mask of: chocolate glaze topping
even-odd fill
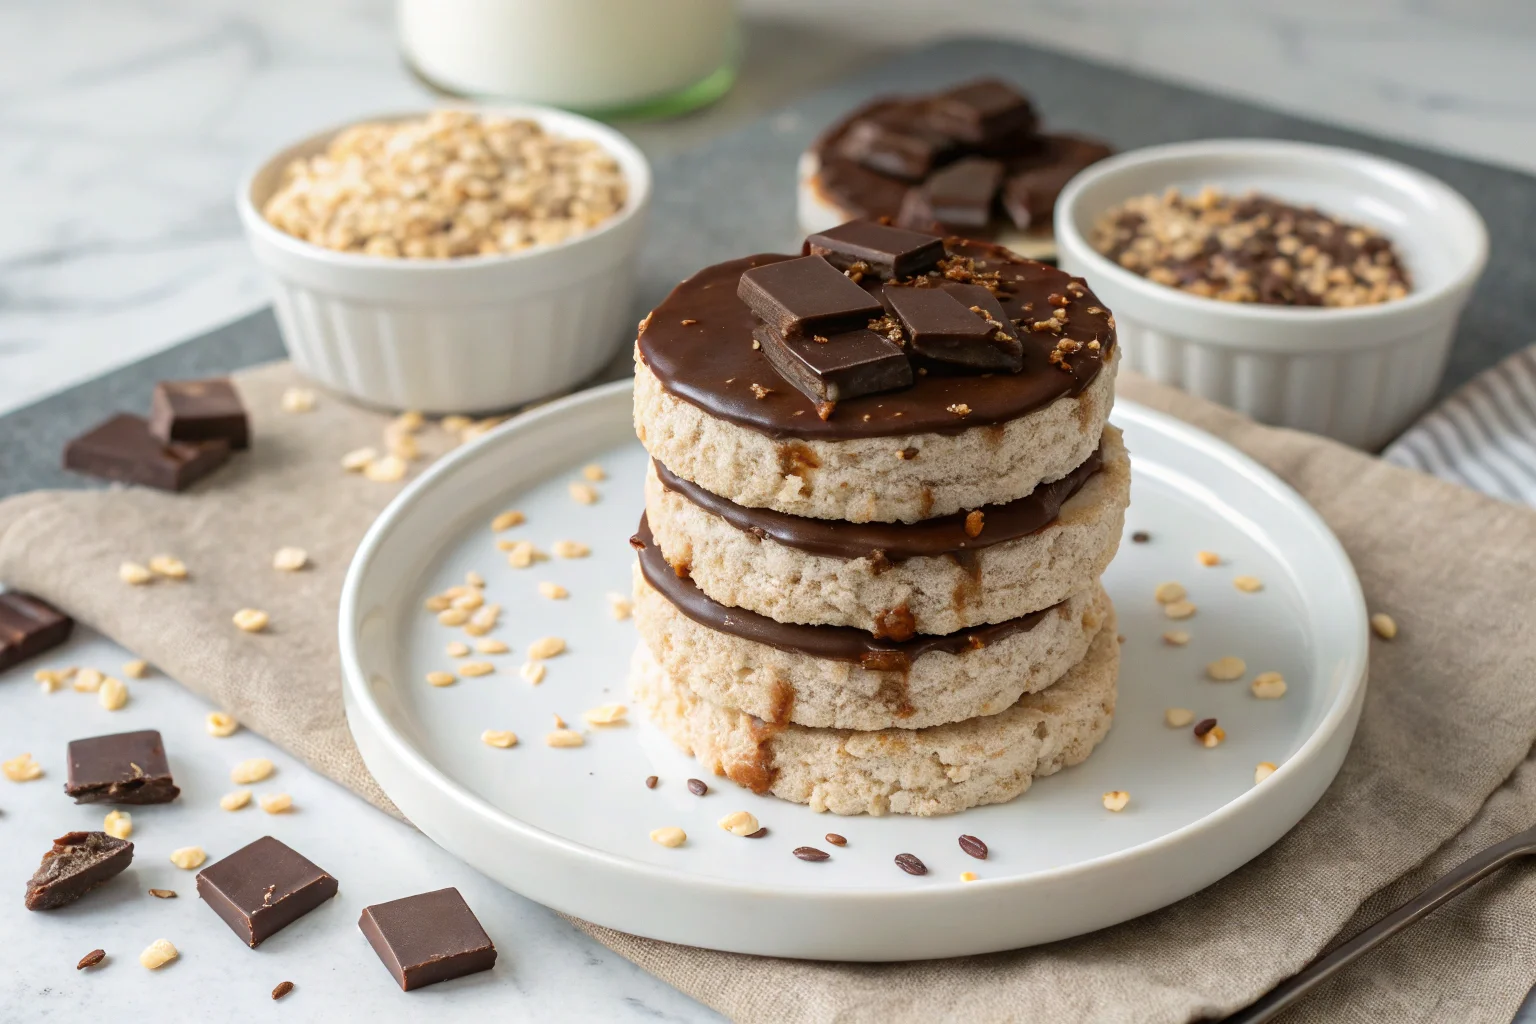
[[[958,434],[971,427],[1005,423],[1088,388],[1116,342],[1112,317],[1082,281],[1047,265],[1023,259],[996,245],[948,238],[945,276],[929,280],[971,280],[967,260],[982,283],[989,280],[1006,315],[1017,324],[1025,345],[1022,372],[955,376],[930,367],[910,388],[844,399],[826,421],[819,417],[814,403],[780,376],[760,350],[753,348],[754,315],[737,296],[738,279],[749,268],[796,257],[764,253],[708,267],[677,286],[643,323],[638,340],[641,358],[667,391],[712,415],[780,439],[837,440],[931,433]],[[883,284],[871,275],[858,283],[876,296]],[[1062,345],[1075,349],[1063,357],[1057,350]],[[1065,321],[1052,314],[1065,309]]]
[[[1029,495],[1009,503],[982,506],[984,527],[974,538],[966,532],[967,511],[911,523],[859,523],[794,516],[771,509],[742,507],[674,474],[658,461],[652,460],[662,485],[740,530],[810,553],[851,560],[866,557],[896,562],[915,557],[939,557],[1007,542],[1042,530],[1056,520],[1063,505],[1102,469],[1102,449],[1097,449],[1085,462],[1058,481],[1037,486]]]
[[[686,576],[669,565],[656,542],[644,515],[630,544],[638,550],[640,568],[645,579],[685,615],[709,629],[792,652],[825,659],[856,663],[871,670],[906,670],[919,657],[935,650],[955,654],[978,649],[1034,627],[1059,605],[999,623],[980,626],[945,635],[917,635],[903,641],[873,638],[869,632],[852,627],[782,623],[749,610],[725,606],[711,599]]]

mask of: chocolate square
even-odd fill
[[[180,794],[172,778],[160,733],[154,729],[73,740],[68,745],[68,778],[64,791],[78,803],[153,804],[169,802]]]
[[[983,78],[954,88],[937,96],[930,102],[927,117],[934,126],[957,139],[971,143],[984,143],[1033,127],[1036,119],[1029,100],[1008,83],[997,78]]]
[[[42,600],[22,592],[10,591],[0,595],[0,672],[62,644],[68,639],[74,624],[73,620]]]
[[[27,884],[25,905],[30,911],[54,909],[73,902],[126,869],[133,859],[133,844],[99,831],[85,832],[69,832],[55,840],[51,849],[43,855],[38,868]]]
[[[753,268],[741,274],[737,295],[765,323],[784,338],[823,336],[864,327],[869,320],[881,316],[882,309],[879,303],[820,256],[806,256]]]
[[[949,281],[940,283],[940,288],[953,296],[970,311],[980,310],[989,318],[994,329],[989,338],[990,354],[984,362],[970,364],[991,369],[1019,372],[1023,367],[1023,347],[1020,332],[995,295],[982,285]]]
[[[911,110],[898,109],[856,119],[851,123],[838,144],[838,153],[874,171],[911,181],[920,181],[932,170],[938,160],[954,148],[954,140],[921,122]]]
[[[1086,167],[1110,155],[1112,149],[1100,143],[1068,136],[1054,136],[1049,138],[1040,158],[1044,162],[1034,166],[1026,166],[1009,174],[1003,185],[1000,198],[1004,210],[1019,230],[1027,230],[1033,227],[1049,227],[1056,200],[1068,182]]]
[[[870,330],[863,329],[831,335],[824,341],[809,339],[785,339],[761,324],[753,332],[764,354],[780,375],[818,405],[818,412],[824,420],[830,415],[834,403],[857,396],[909,386],[913,380],[912,368],[901,346]]]
[[[196,877],[197,893],[236,934],[252,948],[338,894],[339,881],[276,838],[264,836],[200,871]]]
[[[881,279],[906,278],[925,273],[934,267],[945,254],[943,239],[935,235],[912,231],[866,220],[856,220],[807,237],[804,251],[824,258],[840,271],[862,261]]]
[[[159,382],[155,388],[149,425],[150,432],[162,441],[201,442],[217,440],[227,441],[231,449],[237,450],[249,448],[249,428],[247,415],[238,393],[226,377],[202,380]]]
[[[991,218],[992,206],[1004,173],[1002,161],[981,157],[969,157],[958,161],[934,173],[920,186],[910,189],[905,196],[898,223],[907,227],[922,227],[934,224],[963,229],[978,229],[986,227]]]
[[[163,442],[152,434],[145,418],[120,413],[68,443],[63,456],[64,468],[110,480],[153,487],[168,491],[182,491],[226,462],[230,451],[228,441],[218,440],[197,443]]]
[[[996,313],[979,304],[970,296],[962,297],[943,288],[886,286],[884,298],[904,328],[912,355],[944,363],[983,371],[994,370],[1014,371],[1022,367],[1022,347],[1016,335],[1008,333],[1003,326],[1007,321],[999,306]],[[976,305],[983,313],[973,312],[969,305]],[[983,293],[987,289],[970,285]]]
[[[493,968],[498,951],[456,888],[446,888],[364,908],[358,925],[391,975],[405,992]]]

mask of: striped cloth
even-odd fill
[[[1474,378],[1389,445],[1382,454],[1387,461],[1455,482],[1512,503],[1536,505],[1536,345],[1511,356]]]

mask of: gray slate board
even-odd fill
[[[1466,312],[1440,393],[1444,394],[1485,367],[1536,339],[1536,264],[1527,247],[1536,236],[1536,177],[1376,138],[1150,79],[1047,50],[1011,43],[957,40],[918,50],[820,91],[746,128],[721,137],[703,147],[658,162],[651,230],[642,262],[636,321],[679,280],[708,264],[753,252],[794,250],[800,242],[794,211],[795,164],[799,154],[824,125],[874,93],[930,90],[979,74],[998,74],[1015,81],[1036,100],[1050,127],[1102,136],[1120,149],[1213,137],[1273,137],[1345,146],[1400,160],[1442,178],[1469,198],[1488,222],[1492,246],[1489,267]],[[46,487],[89,487],[97,483],[62,471],[57,463],[65,441],[115,410],[146,411],[155,380],[216,375],[284,355],[272,313],[263,311],[0,418],[0,496]]]

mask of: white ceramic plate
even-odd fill
[[[927,958],[996,951],[1088,932],[1157,909],[1207,886],[1271,845],[1313,805],[1335,775],[1354,731],[1364,691],[1368,630],[1359,584],[1336,538],[1294,492],[1240,452],[1166,417],[1123,402],[1113,416],[1133,454],[1134,482],[1127,531],[1149,531],[1149,543],[1126,542],[1106,578],[1125,639],[1118,711],[1110,736],[1085,764],[1044,780],[1016,801],[941,818],[840,818],[748,792],[718,778],[701,800],[684,785],[703,770],[644,721],[602,729],[583,726],[583,710],[625,699],[626,667],[636,639],[632,624],[611,619],[606,593],[628,591],[632,553],[626,543],[641,513],[644,452],[632,437],[629,384],[619,383],[546,405],[442,460],[391,504],[361,544],[342,595],[340,635],[349,723],[369,769],[405,814],[444,848],[531,899],[599,924],[669,941],[758,954],[852,960]],[[505,606],[497,636],[512,646],[491,675],[433,689],[423,677],[454,665],[443,649],[464,632],[439,625],[422,607],[427,596],[463,581],[469,569],[484,574],[489,598]],[[510,569],[487,524],[509,506],[526,512],[527,524],[498,536],[533,540],[542,551],[561,538],[590,544],[591,557]],[[1291,687],[1282,701],[1257,701],[1244,683],[1210,683],[1203,666],[1227,654],[1245,658],[1250,672],[1280,670]],[[1162,722],[1169,705],[1220,719],[1228,740],[1213,750]],[[559,634],[570,643],[537,688],[517,676],[531,640]],[[1180,624],[1166,619],[1151,595],[1157,582],[1184,581],[1200,612]],[[716,827],[719,817],[748,809],[771,831],[764,840],[744,841]],[[574,503],[567,487],[593,461],[608,472],[595,505]],[[554,749],[543,744],[557,714],[588,735],[580,749]],[[687,830],[687,845],[671,850],[649,841],[650,830],[672,824]],[[491,749],[478,739],[485,729],[513,729],[522,741],[511,749]],[[972,860],[956,844],[962,832],[983,838],[992,850],[988,861]],[[892,861],[902,851],[918,855],[930,869],[925,878],[906,875]],[[1116,815],[1100,806],[1103,792],[1129,790],[1131,807]],[[807,864],[790,855],[801,844],[828,850],[831,861]],[[546,579],[569,588],[568,601],[541,599],[535,585]],[[1187,628],[1194,640],[1181,649],[1160,641],[1170,627]],[[1237,573],[1258,576],[1265,589],[1252,595],[1233,588]],[[1219,567],[1203,568],[1194,555],[1208,548],[1224,557]],[[1265,760],[1281,767],[1256,787],[1254,767]],[[824,842],[828,831],[848,837],[845,849]]]

